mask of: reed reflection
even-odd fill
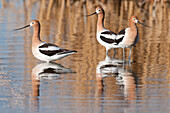
[[[136,92],[137,82],[137,78],[133,72],[132,72],[131,68],[131,64],[128,62],[123,62],[122,60],[114,59],[116,58],[111,58],[107,55],[104,61],[100,61],[98,64],[96,68],[96,72],[97,88],[97,92],[98,96],[102,96],[103,95],[105,86],[104,83],[106,77],[114,77],[116,80],[116,82],[111,82],[114,84],[108,84],[113,86],[117,84],[119,88],[122,92],[123,96],[123,100],[127,100],[128,102],[132,102],[129,100],[135,100],[136,98]],[[117,97],[115,98],[118,100],[119,97]]]
[[[40,84],[41,80],[55,80],[60,79],[60,75],[63,74],[70,73],[74,73],[70,68],[66,68],[63,66],[59,64],[55,63],[43,63],[36,65],[32,70],[32,76],[31,74],[32,82],[32,98],[33,106],[37,108],[37,109],[39,108],[39,104],[40,90]]]

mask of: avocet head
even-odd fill
[[[143,24],[144,23],[139,22],[138,18],[135,16],[131,16],[130,20],[129,18],[130,22],[137,24],[135,23],[138,23],[146,27],[152,28],[151,27]]]
[[[41,25],[40,24],[38,20],[32,20],[29,25],[27,25],[23,27],[16,29],[13,30],[19,30],[32,26],[33,27]]]
[[[95,14],[104,14],[104,11],[102,7],[101,6],[97,6],[96,9],[97,10],[93,13],[89,15],[85,15],[87,16],[91,16]]]
[[[38,25],[39,27],[40,24],[38,20],[33,20],[29,23],[31,24],[29,25],[33,27]]]
[[[138,23],[138,18],[135,16],[133,16],[129,19],[134,23]]]
[[[101,6],[97,6],[96,9],[96,14],[103,14],[104,11],[102,7]]]

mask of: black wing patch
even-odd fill
[[[124,36],[122,36],[122,37],[114,41],[117,43],[114,45],[117,45],[123,40]]]
[[[70,53],[74,52],[78,52],[73,50],[60,49],[58,50],[49,50],[51,51],[47,50],[38,50],[43,54],[49,56],[54,56],[52,55],[58,54],[58,55]]]
[[[63,50],[50,50],[52,51],[46,50],[39,50],[41,53],[48,56],[52,56],[58,53],[63,52]]]
[[[41,48],[48,48],[49,46],[53,46],[58,47],[58,46],[50,43],[46,43],[38,47]]]
[[[125,35],[125,29],[121,30],[118,34],[119,35]]]
[[[111,44],[115,42],[115,40],[113,39],[105,38],[104,36],[100,36],[101,40],[107,43]]]
[[[113,34],[116,35],[117,35],[117,34],[111,31],[105,31],[100,34],[102,34],[113,35]]]
[[[124,39],[125,31],[127,29],[124,29],[122,30],[118,33],[118,35],[122,35],[122,37],[120,37],[120,38],[115,40],[117,46],[121,41],[122,43],[123,37]]]

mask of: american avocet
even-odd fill
[[[104,46],[105,46],[106,50],[106,54],[108,54],[108,50],[112,48],[114,49],[115,55],[116,53],[114,48],[115,48],[119,47],[118,46],[113,44],[115,43],[116,45],[116,41],[118,41],[114,39],[116,39],[116,36],[117,34],[111,31],[107,30],[104,26],[104,21],[105,13],[102,7],[100,6],[97,7],[95,12],[89,15],[85,15],[87,16],[91,16],[95,14],[99,15],[98,16],[97,27],[97,39],[100,44]]]
[[[136,16],[132,16],[129,20],[129,28],[126,28],[120,31],[117,35],[116,41],[117,40],[122,40],[118,43],[116,44],[121,48],[123,48],[123,58],[125,61],[125,57],[124,48],[130,48],[129,55],[129,60],[130,62],[131,50],[134,45],[135,47],[135,45],[138,41],[139,40],[138,29],[136,24],[138,23],[143,25],[144,26],[151,28],[152,27],[147,26],[140,22],[139,22],[137,17]]]
[[[34,29],[34,33],[32,39],[32,52],[35,57],[40,60],[48,62],[60,59],[76,52],[77,51],[71,50],[63,49],[59,47],[56,45],[49,43],[42,42],[40,38],[40,24],[38,20],[32,20],[29,25],[27,25],[21,28],[15,29],[13,30],[18,30],[28,27],[32,26]]]

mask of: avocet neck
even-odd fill
[[[137,27],[136,23],[135,23],[130,20],[129,23],[130,29],[132,34],[137,35]]]
[[[98,14],[97,29],[97,32],[99,32],[105,29],[104,24],[104,14]]]
[[[35,44],[39,45],[38,44],[42,43],[42,42],[40,38],[40,25],[36,25],[35,27],[34,25],[34,33],[32,38],[32,42],[33,46]]]
[[[129,33],[130,38],[129,41],[131,41],[131,43],[133,43],[134,46],[139,41],[139,37],[138,37],[138,29],[136,23],[132,22],[131,20],[129,21],[129,26],[130,26],[130,33]],[[129,43],[130,43],[130,42]]]

